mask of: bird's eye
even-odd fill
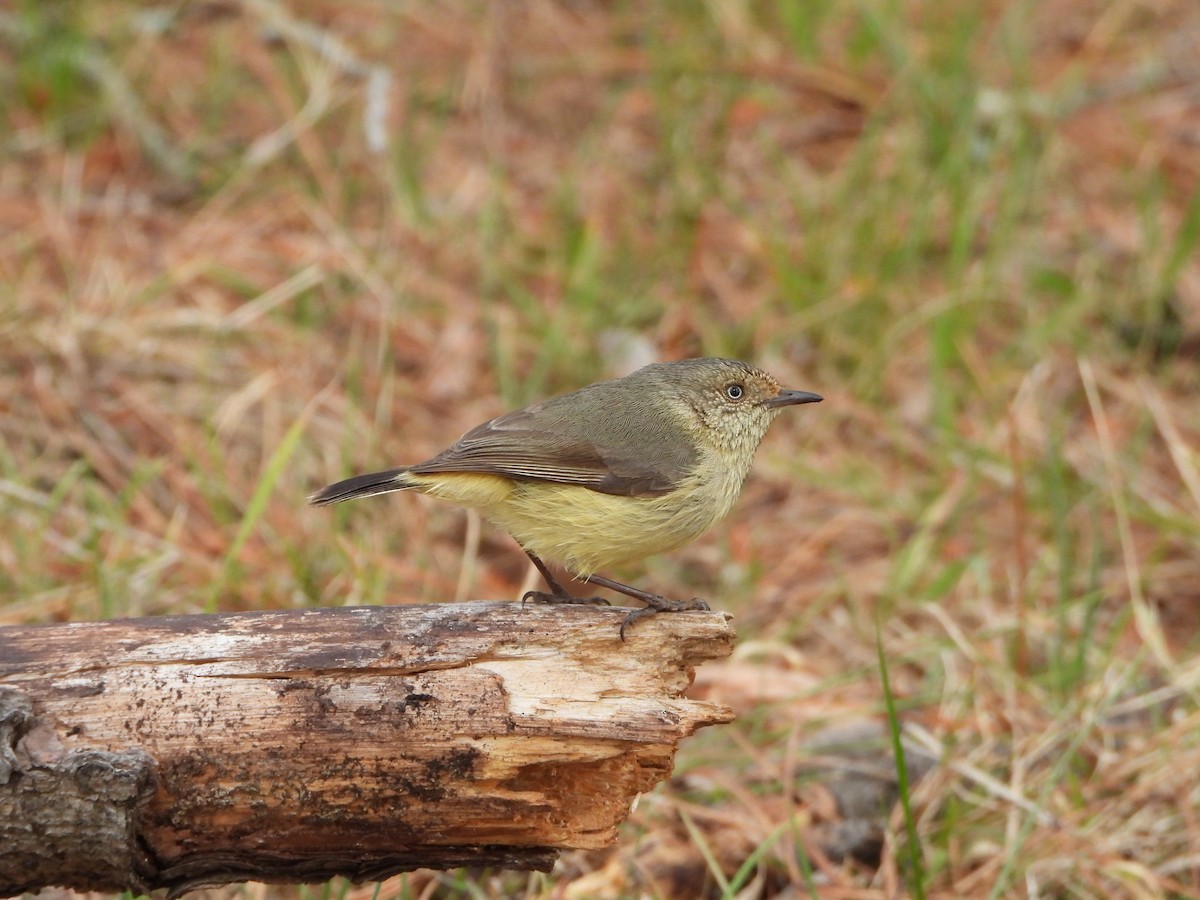
[[[745,390],[742,384],[732,383],[725,387],[725,393],[728,398],[732,400],[739,400],[744,396]]]

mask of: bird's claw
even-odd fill
[[[619,631],[620,639],[624,642],[626,629],[638,620],[663,612],[702,611],[711,611],[711,607],[704,599],[694,598],[690,600],[672,600],[660,595],[651,595],[644,599],[647,606],[630,611],[622,622]]]
[[[639,620],[661,612],[710,611],[711,607],[704,599],[694,598],[687,600],[673,600],[657,594],[645,594],[638,592],[635,596],[643,600],[646,606],[630,610],[622,621],[619,630],[619,636],[623,642],[626,638],[626,629]],[[529,602],[560,605],[598,605],[611,606],[610,600],[600,597],[576,597],[561,591],[550,592],[531,590],[524,593],[521,599],[522,608]]]

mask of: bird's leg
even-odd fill
[[[527,591],[522,597],[522,605],[529,601],[550,604],[610,605],[609,601],[600,597],[575,597],[567,592],[553,576],[549,569],[542,560],[530,551],[525,550],[527,555],[538,570],[551,589],[550,593],[538,591]]]
[[[674,600],[614,581],[598,575],[590,575],[580,579],[588,583],[607,588],[627,595],[644,602],[647,606],[632,610],[625,618],[620,628],[620,636],[624,641],[626,628],[640,619],[662,612],[674,612],[694,610],[709,611],[710,607],[706,601],[695,597],[690,600]]]

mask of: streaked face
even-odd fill
[[[779,409],[766,403],[779,395],[780,385],[768,374],[752,367],[724,361],[713,364],[689,379],[690,402],[705,430],[712,432],[713,443],[725,450],[742,449],[752,453]]]

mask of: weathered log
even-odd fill
[[[728,722],[733,714],[723,705],[683,698],[695,664],[730,653],[734,633],[721,613],[683,613],[651,617],[618,638],[621,610],[480,604],[326,609],[169,617],[0,629],[0,896],[57,884],[83,890],[184,890],[239,881],[312,882],[340,875],[367,881],[419,867],[487,866],[547,870],[561,848],[597,848],[612,841],[635,796],[669,775],[679,740],[705,725]]]

